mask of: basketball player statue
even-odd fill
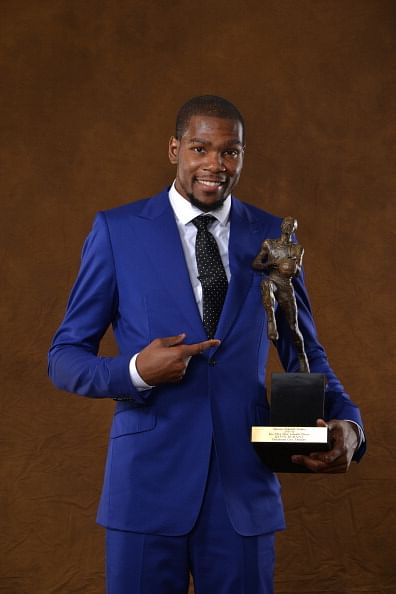
[[[297,351],[301,372],[309,373],[309,365],[304,347],[304,340],[298,326],[297,308],[292,279],[300,273],[304,251],[302,246],[292,241],[292,235],[297,228],[297,220],[292,217],[285,217],[281,224],[281,237],[277,239],[266,239],[262,244],[260,251],[252,263],[254,269],[268,272],[268,276],[264,277],[261,283],[261,291],[263,303],[267,316],[268,323],[267,330],[268,338],[275,343],[279,338],[275,316],[275,306],[276,300],[283,311],[289,324]]]

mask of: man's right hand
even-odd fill
[[[136,369],[143,380],[149,385],[154,386],[164,383],[175,382],[180,382],[184,376],[191,357],[200,354],[205,350],[219,345],[220,341],[216,339],[209,339],[199,343],[184,345],[185,333],[175,336],[155,339],[140,352],[136,359]]]

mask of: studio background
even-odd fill
[[[277,538],[276,594],[392,594],[395,590],[395,451],[394,298],[395,192],[396,4],[391,0],[219,0],[152,2],[141,0],[16,0],[2,5],[0,65],[3,82],[1,115],[2,199],[1,268],[1,517],[0,592],[6,594],[100,594],[104,591],[103,532],[95,523],[113,402],[86,399],[57,391],[46,377],[46,354],[52,336],[63,316],[66,300],[78,268],[81,246],[97,211],[153,194],[172,181],[174,172],[167,160],[167,145],[178,107],[194,94],[221,94],[235,103],[246,117],[247,143],[245,166],[236,196],[280,216],[293,215],[299,219],[299,241],[304,245],[306,278],[320,336],[334,368],[365,417],[369,449],[365,459],[344,476],[281,476],[288,529]],[[105,340],[104,353],[115,352],[111,337]]]

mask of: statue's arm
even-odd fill
[[[269,250],[268,246],[267,241],[263,241],[260,251],[253,261],[252,263],[252,267],[256,270],[264,270],[268,269],[269,265],[268,260]]]
[[[298,245],[297,247],[296,245],[296,271],[294,276],[296,276],[300,273],[302,266],[303,257],[304,253],[304,249],[302,246]]]

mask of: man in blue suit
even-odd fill
[[[113,398],[117,400],[97,521],[107,528],[107,594],[186,594],[190,571],[193,575],[196,594],[271,594],[272,588],[274,532],[285,527],[278,479],[257,457],[250,441],[250,426],[268,423],[268,406],[265,395],[265,370],[269,346],[260,292],[261,275],[251,267],[264,239],[279,237],[280,219],[234,198],[233,193],[242,169],[245,148],[244,121],[238,110],[226,100],[212,95],[190,99],[179,111],[175,135],[169,141],[169,158],[177,170],[174,184],[156,196],[98,214],[83,248],[81,268],[71,294],[64,319],[53,340],[49,356],[49,374],[58,388],[96,398]],[[317,423],[330,426],[332,450],[293,458],[315,472],[346,472],[352,459],[359,460],[365,448],[360,415],[330,367],[323,349],[318,341],[302,273],[294,281],[299,320],[311,371],[327,374],[326,416]],[[213,332],[207,319],[215,316],[212,303],[209,307],[203,274],[214,258],[226,287]],[[298,371],[298,358],[286,319],[277,311],[278,353],[287,372]],[[98,357],[99,342],[111,323],[120,353],[114,357]],[[198,236],[203,215],[211,218],[203,224],[209,230],[212,253],[199,262]]]

